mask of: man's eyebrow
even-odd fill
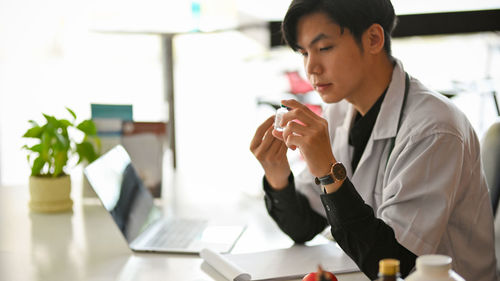
[[[323,33],[318,34],[316,37],[314,37],[309,44],[309,48],[310,47],[315,44],[319,41],[323,39],[329,38],[329,36]],[[304,49],[304,48],[297,44],[297,48],[300,49]]]

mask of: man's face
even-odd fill
[[[308,79],[325,103],[333,103],[345,99],[351,102],[361,93],[361,83],[366,72],[364,67],[366,63],[360,47],[356,42],[350,31],[345,28],[343,34],[339,25],[330,20],[326,14],[319,12],[303,16],[299,20],[297,26],[297,39],[298,51],[304,56],[304,64]]]

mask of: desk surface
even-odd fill
[[[27,205],[29,200],[28,189],[24,187],[0,187],[0,280],[134,280],[176,280],[199,281],[221,280],[216,276],[201,269],[202,259],[195,255],[135,253],[130,251],[120,233],[97,199],[82,199],[73,192],[74,207],[73,212],[58,214],[44,214],[30,213]],[[227,206],[215,207],[211,205],[194,209],[188,203],[185,208],[176,208],[176,212],[182,214],[212,216],[219,222],[235,222],[246,223],[248,227],[234,248],[232,253],[239,253],[288,247],[293,243],[276,226],[268,216],[261,199],[243,196]],[[338,280],[368,280],[362,273],[340,274]]]

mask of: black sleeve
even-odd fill
[[[349,179],[346,179],[341,187],[335,192],[321,195],[321,199],[325,208],[328,220],[331,226],[331,231],[333,236],[342,249],[354,260],[364,274],[373,280],[377,278],[379,260],[386,258],[394,258],[400,260],[400,270],[403,277],[407,276],[415,265],[416,255],[400,244],[396,239],[393,229],[382,220],[375,217],[373,210],[370,206],[365,203],[352,184]]]
[[[293,174],[291,173],[288,179],[289,184],[285,189],[277,191],[272,189],[264,176],[264,186],[266,207],[268,212],[283,232],[287,234],[295,243],[303,243],[312,239],[327,226],[327,220],[310,208],[308,199],[300,192],[296,192],[295,187]]]

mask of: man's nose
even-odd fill
[[[313,55],[309,55],[306,59],[306,62],[305,69],[308,75],[316,75],[321,74],[321,73],[323,69],[321,63],[321,62],[318,57]]]

